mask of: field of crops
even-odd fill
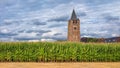
[[[116,62],[120,61],[120,43],[79,43],[63,42],[33,42],[35,43],[29,42],[10,42],[6,43],[4,42],[0,42],[0,62]]]

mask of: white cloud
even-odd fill
[[[1,29],[0,32],[2,33],[6,33],[4,34],[9,33],[9,30],[7,29]]]
[[[42,42],[46,42],[44,41],[50,42],[55,41],[57,40],[51,39],[41,39]]]
[[[39,42],[41,40],[28,40],[28,42]]]
[[[118,34],[112,34],[112,37],[119,37],[120,35]]]
[[[21,33],[17,36],[20,37],[31,37],[29,38],[33,37],[36,37],[37,35],[37,33],[33,32],[31,33]]]

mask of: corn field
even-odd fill
[[[120,43],[79,43],[63,42],[0,42],[0,62],[119,62],[120,60]]]

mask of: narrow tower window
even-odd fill
[[[77,21],[75,20],[74,19],[73,24],[77,24]]]

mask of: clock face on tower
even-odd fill
[[[77,30],[77,28],[78,27],[74,26],[74,30]]]

